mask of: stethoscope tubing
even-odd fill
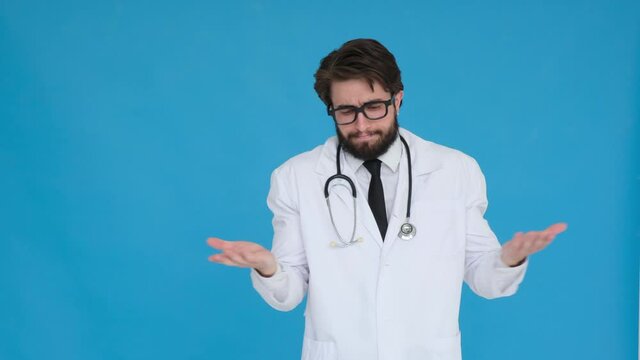
[[[405,139],[400,135],[400,139],[404,145],[407,153],[408,175],[408,189],[407,208],[406,213],[407,223],[410,216],[411,205],[412,193],[412,168],[411,155],[410,151],[409,146]]]
[[[336,169],[337,173],[328,178],[324,187],[324,195],[329,211],[331,222],[338,236],[340,244],[332,242],[332,246],[336,245],[340,247],[347,247],[359,241],[354,239],[356,226],[356,200],[357,194],[355,185],[352,179],[341,173],[341,165],[340,158],[342,143],[338,143],[336,154]],[[345,241],[340,234],[335,223],[329,199],[329,189],[331,182],[338,179],[346,181],[349,185],[352,194],[354,211],[354,224],[352,232],[350,241]],[[400,139],[405,147],[407,153],[408,175],[408,191],[406,215],[406,221],[402,226],[398,236],[405,240],[411,239],[415,234],[415,226],[410,223],[412,191],[412,170],[411,155],[409,145],[403,137],[399,135]],[[404,231],[405,227],[410,230]],[[340,185],[347,187],[343,184]]]

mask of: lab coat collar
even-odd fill
[[[393,172],[397,172],[399,163],[402,155],[403,146],[398,136],[386,152],[377,158]],[[345,155],[344,157],[349,167],[357,172],[363,164],[364,160],[357,158],[345,151]]]
[[[426,175],[434,171],[439,170],[442,166],[442,155],[434,143],[425,140],[402,128],[400,128],[400,133],[408,143],[411,154],[412,162],[412,172],[414,176]]]

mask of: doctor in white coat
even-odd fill
[[[458,318],[462,281],[466,282],[475,293],[486,298],[514,295],[525,274],[529,255],[546,247],[567,226],[561,222],[543,230],[517,234],[502,247],[483,216],[487,207],[484,176],[475,160],[459,151],[427,141],[398,126],[397,118],[404,94],[399,70],[392,54],[376,40],[359,39],[348,42],[324,58],[316,75],[315,88],[336,124],[336,135],[314,149],[290,159],[273,172],[268,204],[273,213],[274,238],[271,252],[256,243],[209,238],[207,243],[221,252],[210,257],[211,262],[251,268],[251,279],[255,288],[268,304],[281,311],[293,310],[307,294],[305,330],[302,346],[302,359],[343,360],[462,359]],[[356,193],[355,202],[347,180],[335,180],[328,186],[330,209],[324,191],[327,180],[337,173],[338,160],[341,173],[352,180]],[[400,228],[406,221],[415,227],[415,234],[408,240],[399,236]]]

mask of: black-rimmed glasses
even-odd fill
[[[364,103],[363,105],[359,107],[348,105],[338,107],[333,110],[329,104],[327,109],[328,115],[332,116],[335,122],[339,125],[345,125],[353,123],[357,119],[358,113],[362,112],[367,119],[372,120],[378,120],[384,118],[388,113],[388,107],[395,102],[395,95],[388,100],[377,100]]]

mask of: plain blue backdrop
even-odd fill
[[[271,215],[265,204],[271,171],[289,157],[317,146],[335,131],[313,89],[313,75],[322,57],[352,37],[376,37],[394,53],[403,72],[406,96],[399,123],[422,137],[464,151],[477,159],[486,174],[490,204],[486,217],[503,243],[516,231],[540,229],[556,221],[567,221],[570,229],[541,254],[533,255],[526,278],[516,296],[490,301],[475,296],[465,287],[460,313],[465,359],[630,359],[638,357],[638,263],[640,179],[640,4],[636,1],[326,1],[322,2],[246,1],[0,1],[0,359],[298,359],[303,331],[302,306],[287,314],[270,309],[251,287],[247,270],[208,263],[207,236],[251,240],[271,246]]]

